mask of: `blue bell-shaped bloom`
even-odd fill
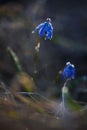
[[[66,66],[63,71],[62,74],[62,78],[65,79],[69,79],[70,80],[75,78],[76,73],[75,66],[69,62],[68,63],[67,61]]]
[[[53,36],[53,27],[51,23],[51,19],[49,18],[47,18],[45,22],[38,25],[32,32],[32,33],[36,33],[34,32],[38,31],[39,37],[43,37],[44,36],[46,41],[46,39],[47,39],[51,40]]]

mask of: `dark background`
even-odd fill
[[[42,22],[44,22],[47,17],[49,17],[52,19],[52,23],[54,28],[54,33],[53,38],[50,42],[50,40],[45,41],[44,39],[41,40],[41,44],[39,53],[38,72],[38,80],[37,78],[38,86],[43,90],[47,90],[45,89],[53,86],[53,82],[57,76],[59,71],[63,69],[65,66],[66,62],[70,61],[71,63],[75,65],[76,69],[76,79],[78,79],[82,77],[85,77],[85,81],[87,80],[86,75],[87,77],[87,2],[85,1],[80,1],[72,0],[74,1],[66,0],[67,1],[61,0],[42,0],[44,1],[38,0],[0,0],[0,74],[1,80],[2,80],[8,84],[10,84],[10,82],[16,73],[16,71],[8,54],[6,50],[6,49],[9,45],[15,51],[19,58],[22,66],[25,72],[26,72],[33,77],[34,69],[34,49],[38,36],[39,35],[35,34],[32,35],[32,31],[36,26]],[[82,78],[82,82],[78,83],[76,87],[87,88],[86,83],[85,84],[83,79]],[[62,87],[63,83],[62,79],[60,77],[60,81],[56,83],[57,88]],[[87,99],[87,96],[84,97]]]

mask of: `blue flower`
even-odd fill
[[[49,18],[47,18],[46,21],[38,25],[32,32],[32,33],[36,33],[34,32],[38,31],[40,37],[43,37],[44,36],[46,41],[46,39],[47,39],[51,40],[53,36],[53,27],[51,23],[51,19]]]
[[[70,80],[75,78],[76,72],[74,65],[69,62],[68,63],[67,61],[66,66],[63,71],[62,74],[62,78],[65,79],[69,79]]]

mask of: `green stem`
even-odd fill
[[[14,65],[15,65],[16,69],[18,72],[22,72],[23,71],[18,58],[14,51],[10,48],[12,47],[8,47],[7,49],[8,53],[10,56],[12,60]]]

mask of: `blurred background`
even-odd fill
[[[66,115],[64,119],[59,117],[61,113],[58,106],[60,105],[61,97],[61,89],[63,86],[65,81],[62,78],[61,73],[65,66],[68,61],[75,65],[76,71],[76,78],[68,83],[67,86],[72,98],[80,104],[83,105],[87,105],[87,2],[83,0],[84,1],[72,0],[73,1],[67,0],[7,0],[0,0],[0,118],[0,129],[3,130],[11,129],[12,130],[36,130],[36,128],[39,130],[58,130],[59,127],[62,130],[83,130],[81,129],[87,130],[87,107],[83,114],[77,112],[76,114],[69,112],[70,115]],[[45,40],[41,37],[39,52],[35,52],[35,47],[37,43],[38,37],[38,33],[32,34],[32,30],[38,25],[46,20],[49,16],[52,21],[53,28],[54,28],[52,40]],[[20,64],[19,66],[20,72],[18,72],[16,68],[12,58],[8,51],[10,47],[19,59]],[[29,97],[16,93],[20,91],[27,92],[34,91],[40,94],[38,97],[35,95]],[[7,94],[5,92],[9,93],[10,91],[13,93]],[[54,112],[52,116],[50,115]],[[15,55],[13,58],[15,59]],[[47,99],[44,98],[47,97]]]
[[[51,40],[44,40],[42,37],[38,57],[38,69],[37,86],[41,92],[46,92],[47,90],[47,94],[50,95],[49,93],[56,95],[58,94],[59,88],[61,88],[64,82],[61,77],[60,71],[61,72],[65,66],[66,62],[70,61],[71,63],[75,65],[76,69],[76,80],[72,81],[71,86],[71,90],[72,94],[76,100],[85,101],[87,102],[87,2],[85,1],[81,1],[75,0],[71,1],[67,0],[66,1],[62,0],[61,1],[57,0],[42,0],[44,1],[38,0],[0,0],[0,79],[4,81],[7,85],[10,85],[12,80],[14,77],[16,73],[16,71],[15,67],[14,67],[6,49],[9,45],[17,55],[18,56],[23,69],[26,72],[32,77],[34,76],[34,67],[35,63],[34,59],[35,47],[38,36],[37,34],[33,34],[31,33],[34,28],[40,23],[45,21],[47,17],[50,17],[52,21],[52,24],[54,28],[54,32],[53,39]]]

